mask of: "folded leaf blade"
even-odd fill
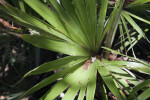
[[[22,35],[21,38],[27,42],[31,43],[33,45],[41,48],[50,50],[55,51],[57,52],[66,54],[76,56],[90,56],[91,54],[90,52],[83,48],[79,46],[74,45],[65,41],[56,41],[48,38],[48,37],[36,35],[31,35],[33,36],[29,35]]]
[[[137,0],[133,2],[126,6],[126,8],[133,7],[134,6],[141,5],[145,3],[149,2],[149,0]]]
[[[95,62],[93,63],[92,63],[89,70],[90,70],[89,75],[90,73],[88,80],[87,90],[86,95],[86,100],[93,100],[95,95],[96,86],[96,82],[97,76],[96,78],[97,70],[96,62]]]
[[[97,51],[101,43],[100,42],[101,37],[100,39],[101,35],[102,37],[102,33],[104,29],[105,20],[107,11],[108,0],[101,0],[101,6],[99,14],[98,23],[98,27],[97,25],[98,29],[97,27],[98,31],[96,35],[96,49]]]
[[[73,67],[67,68],[57,73],[52,75],[53,76],[50,76],[42,81],[31,88],[23,94],[20,98],[24,97],[36,91],[49,84],[55,81],[59,78],[62,78],[69,73],[73,72],[74,71],[80,67],[80,66],[84,64],[82,63],[80,63],[76,65],[71,66]],[[64,88],[66,87],[61,88],[60,90]],[[67,86],[66,84],[65,86]]]
[[[6,8],[6,10],[8,13],[10,15],[17,19],[21,22],[22,22],[23,25],[27,26],[27,23],[30,27],[31,25],[31,28],[38,29],[38,31],[42,30],[42,34],[44,30],[45,32],[50,34],[51,35],[56,36],[65,40],[69,41],[70,39],[61,32],[45,22],[26,13],[12,6],[6,2],[5,1],[1,1],[1,3],[2,3],[4,7],[2,8]]]
[[[61,20],[54,12],[44,5],[41,1],[37,0],[25,0],[26,3],[30,6],[38,13],[46,20],[56,28],[63,32],[66,36],[67,34],[67,30],[66,30],[64,25],[63,24]]]
[[[127,100],[131,100],[134,94],[136,94],[136,92],[145,87],[149,85],[150,85],[150,79],[146,80],[145,81],[141,83],[136,86],[135,87],[128,97]],[[149,90],[148,89],[148,91],[149,91]]]
[[[69,56],[67,57],[58,59],[47,63],[43,64],[36,68],[30,71],[26,74],[25,74],[24,78],[25,77],[32,75],[39,74],[55,70],[59,69],[63,69],[67,67],[70,68],[68,67],[72,67],[72,66],[80,63],[83,62],[89,58],[87,57],[73,56]]]
[[[142,30],[131,17],[124,11],[123,10],[121,14],[125,17],[125,18],[132,26],[139,34],[149,42],[150,42],[147,37],[146,37],[144,32]]]
[[[56,12],[58,16],[60,16],[63,22],[64,22],[69,34],[70,38],[78,43],[78,44],[86,47],[89,48],[88,45],[88,43],[82,30],[79,20],[78,20],[76,15],[72,16],[70,16],[70,13],[74,13],[72,12],[67,13],[67,12],[62,5],[61,5],[55,0],[49,0],[50,3],[53,8]],[[65,5],[67,4],[69,6],[67,2],[66,4],[66,0],[65,3],[62,1],[61,2]],[[73,7],[69,8],[72,9],[72,8]],[[71,2],[70,0],[69,2]]]
[[[80,86],[76,84],[78,84],[77,80],[78,80],[82,71],[81,69],[83,65],[83,63],[77,66],[75,66],[74,70],[64,78],[61,80],[50,90],[43,96],[42,95],[41,100],[53,100],[54,99],[68,87],[71,86],[69,87],[73,87],[68,91],[70,92],[67,91],[68,93],[65,94],[66,96],[64,99],[67,97],[71,98],[70,97],[68,94],[69,92],[71,93],[72,93],[72,96],[76,96],[75,95],[72,91],[74,91],[72,89],[74,89],[74,86],[77,86],[77,90],[76,88],[75,91],[78,91],[79,87]],[[81,73],[78,73],[79,72]]]
[[[105,67],[105,65],[103,65],[103,61],[101,64],[100,61],[97,60],[96,62],[97,62],[98,71],[100,74],[105,83],[109,89],[113,94],[113,95],[117,97],[117,99],[122,100],[123,100],[123,98],[119,92],[116,86],[112,77],[110,73]],[[112,86],[113,84],[113,88]]]

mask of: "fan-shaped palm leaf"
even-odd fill
[[[97,0],[62,0],[59,2],[56,0],[47,0],[47,5],[39,0],[24,0],[24,2],[30,6],[37,14],[43,18],[36,17],[31,14],[25,12],[22,2],[19,3],[22,10],[20,10],[12,6],[3,0],[0,0],[1,7],[0,8],[8,14],[13,17],[17,20],[21,22],[21,24],[25,26],[30,27],[40,32],[40,35],[24,35],[18,34],[16,35],[35,46],[46,49],[69,55],[68,57],[62,58],[42,65],[34,69],[27,73],[24,77],[32,75],[39,74],[51,71],[58,69],[62,70],[50,76],[34,86],[22,95],[21,98],[30,94],[55,81],[60,78],[63,78],[57,82],[54,87],[49,90],[45,95],[41,97],[41,100],[52,100],[59,96],[63,91],[67,91],[62,99],[65,100],[74,100],[78,93],[78,100],[83,100],[85,95],[87,100],[94,100],[97,76],[97,71],[100,76],[100,84],[102,91],[103,96],[101,97],[104,99],[108,99],[106,93],[109,91],[105,88],[107,87],[118,100],[124,100],[127,98],[125,94],[126,92],[129,96],[137,92],[136,89],[132,91],[129,85],[129,83],[136,85],[140,83],[132,71],[132,70],[146,74],[150,74],[150,68],[148,64],[144,62],[134,58],[127,56],[131,59],[135,60],[137,62],[119,61],[110,61],[106,60],[108,57],[110,51],[115,53],[119,55],[126,56],[115,51],[110,49],[112,46],[114,39],[118,26],[120,27],[120,31],[123,36],[122,43],[127,39],[130,45],[129,49],[133,47],[137,41],[135,40],[133,41],[128,28],[127,22],[131,25],[133,29],[139,33],[139,37],[138,40],[143,37],[149,41],[145,34],[135,21],[129,16],[131,16],[144,22],[149,24],[149,21],[143,18],[141,18],[127,11],[123,10],[124,0],[118,0],[115,5],[110,15],[107,12],[108,4],[109,0],[100,0],[100,13],[98,10],[97,4]],[[147,0],[142,1],[138,0],[126,7],[128,8],[137,5],[142,4],[147,2]],[[148,89],[137,98],[142,98],[145,94],[148,99],[147,93],[150,90]],[[99,49],[104,49],[108,51],[105,53]],[[125,38],[124,32],[124,28],[127,35]],[[104,44],[105,48],[100,48]],[[102,53],[104,55],[99,57]]]

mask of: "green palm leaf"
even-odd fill
[[[81,98],[83,98],[85,91],[86,86],[87,88],[87,94],[89,94],[89,97],[88,95],[87,100],[89,99],[90,100],[94,98],[94,93],[96,85],[96,73],[94,73],[98,70],[97,69],[94,65],[96,64],[94,63],[89,66],[82,65],[81,67],[72,73],[68,75],[62,80],[56,84],[53,89],[49,91],[40,99],[43,100],[47,100],[56,98],[56,97],[68,87],[69,88],[63,99],[66,100],[69,98],[69,99],[73,100],[73,99],[76,95],[79,90],[80,89],[81,89],[80,93],[79,100],[81,100]],[[94,81],[94,85],[93,83]]]
[[[36,10],[37,14],[38,13],[47,21],[57,29],[58,29],[64,34],[68,36],[67,32],[64,25],[63,24],[60,18],[51,10],[43,4],[43,3],[38,0],[31,0],[33,1],[29,0],[25,0],[25,2],[35,10]]]
[[[101,37],[102,35],[103,37],[102,33],[104,29],[105,20],[107,11],[108,0],[101,0],[101,8],[99,13],[98,26],[98,31],[96,35],[97,39],[96,37],[96,51],[98,49],[101,43],[100,41]]]
[[[138,19],[139,20],[148,24],[150,24],[150,21],[147,20],[135,15],[129,12],[125,11],[125,13],[126,13],[134,18]]]
[[[136,98],[139,100],[144,100],[149,99],[150,95],[149,96],[150,90],[150,88],[147,89],[141,94]]]
[[[70,68],[67,68],[49,77],[45,79],[31,88],[22,95],[21,96],[20,98],[22,98],[29,95],[30,94],[31,94],[36,91],[49,84],[55,81],[60,78],[62,78],[67,74],[74,71],[75,70],[79,67],[81,63],[76,65],[75,65]]]
[[[90,49],[88,45],[87,39],[86,39],[81,27],[79,20],[78,21],[77,16],[76,14],[72,14],[74,15],[74,17],[69,15],[69,13],[76,13],[75,12],[74,10],[76,9],[69,8],[73,10],[70,10],[74,12],[69,12],[67,13],[63,7],[55,0],[50,0],[52,1],[49,1],[51,5],[52,7],[53,5],[53,7],[57,13],[62,19],[65,24],[69,34],[70,38],[71,38],[75,41],[80,44],[82,43],[83,46],[87,45],[85,46]],[[81,35],[81,37],[78,37],[78,35]],[[64,6],[66,3],[64,4],[63,2]],[[68,6],[68,5],[69,4],[65,5]]]
[[[139,5],[149,2],[149,0],[137,0],[133,2],[126,6],[127,8]]]
[[[52,61],[41,65],[38,67],[30,71],[26,74],[25,75],[24,77],[28,77],[27,76],[39,74],[51,71],[59,69],[63,69],[67,67],[68,68],[83,62],[89,58],[87,57],[73,56],[69,56],[64,58],[63,58]]]
[[[144,87],[148,86],[149,84],[150,86],[150,79],[149,79],[147,80],[146,80],[143,82],[137,85],[130,94],[127,99],[128,100],[130,100],[132,97],[136,92]],[[148,93],[146,92],[150,90],[148,89],[145,93],[141,94],[141,96],[145,95],[146,94]],[[149,96],[150,95],[146,95],[145,98],[148,98]],[[139,98],[141,98],[140,95]]]
[[[52,100],[56,98],[63,92],[66,92],[62,100],[74,100],[77,96],[78,100],[82,100],[86,97],[87,100],[93,100],[95,95],[96,86],[97,78],[100,82],[100,86],[103,100],[108,100],[108,95],[106,94],[110,91],[118,100],[122,100],[136,98],[140,99],[144,97],[145,99],[149,97],[148,95],[149,89],[146,89],[142,94],[133,96],[139,90],[148,85],[149,80],[146,81],[140,84],[136,75],[133,71],[143,73],[149,75],[150,73],[150,68],[148,64],[138,59],[124,55],[111,49],[118,27],[120,28],[121,40],[122,47],[120,47],[122,51],[128,47],[127,51],[133,48],[134,45],[143,37],[149,41],[144,32],[143,31],[132,17],[141,21],[145,23],[150,24],[149,20],[140,17],[135,14],[129,13],[128,9],[132,8],[138,5],[143,6],[141,5],[149,1],[145,0],[138,0],[126,6],[126,11],[121,9],[125,9],[123,6],[125,0],[119,0],[113,5],[109,6],[110,0],[99,0],[101,1],[93,0],[60,0],[60,3],[56,0],[24,0],[25,5],[22,0],[13,1],[14,6],[11,5],[3,0],[0,0],[0,12],[2,12],[1,16],[5,16],[9,15],[9,19],[12,16],[14,20],[18,23],[22,25],[38,31],[41,35],[32,35],[12,34],[21,38],[27,42],[37,47],[42,48],[69,55],[69,56],[53,61],[43,64],[27,73],[23,78],[29,76],[48,72],[56,70],[61,68],[61,71],[54,74],[45,79],[31,88],[22,95],[21,98],[27,96],[32,93],[36,91],[53,82],[58,81],[46,94],[41,97],[41,100]],[[122,61],[110,61],[106,60],[108,57],[110,51],[119,55],[128,57],[136,62]],[[130,87],[129,83],[137,86],[132,90]],[[149,7],[147,3],[147,5],[141,10],[145,10]],[[134,30],[134,32],[130,32],[132,31],[129,25],[130,24]],[[33,9],[27,9],[28,5]],[[137,30],[138,37],[135,36]],[[130,96],[128,97],[125,96],[125,93]],[[97,71],[99,72],[99,76],[97,75]],[[140,77],[139,79],[144,79]],[[61,78],[61,80],[57,80]]]
[[[87,100],[93,100],[94,98],[95,91],[96,87],[96,79],[97,69],[96,62],[95,62],[93,63],[92,63],[89,69],[90,70],[89,75],[88,82],[86,96],[87,94],[86,99]]]
[[[119,92],[112,77],[109,71],[106,69],[104,64],[103,63],[99,63],[101,62],[97,60],[96,63],[97,61],[98,70],[102,78],[107,86],[110,90],[118,99],[123,100],[123,98]],[[113,84],[113,88],[112,86]]]
[[[139,34],[149,42],[148,38],[146,37],[144,32],[142,30],[133,20],[130,16],[123,11],[122,10],[122,14],[126,19],[133,27]]]
[[[66,54],[70,55],[79,56],[90,56],[89,50],[88,52],[86,49],[85,49],[79,46],[76,46],[72,44],[67,42],[68,41],[59,41],[53,40],[48,37],[36,35],[31,35],[33,36],[29,35],[22,35],[21,38],[30,43],[38,47],[50,50],[55,51]],[[40,43],[39,41],[40,39]]]

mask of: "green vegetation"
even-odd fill
[[[0,16],[10,18],[18,23],[23,26],[28,27],[39,32],[40,34],[33,35],[25,34],[20,34],[13,32],[9,32],[7,33],[12,34],[37,47],[46,49],[68,55],[67,57],[62,58],[43,64],[24,75],[23,79],[28,76],[45,73],[53,70],[61,69],[61,71],[54,74],[45,79],[34,86],[24,93],[20,98],[27,96],[34,92],[59,79],[60,79],[48,92],[39,99],[42,100],[52,100],[59,96],[63,91],[67,89],[65,95],[62,100],[74,100],[74,99],[78,93],[78,100],[83,100],[86,93],[86,100],[93,100],[94,98],[96,87],[96,83],[100,81],[100,85],[102,96],[102,100],[108,100],[108,90],[119,100],[144,100],[150,97],[149,92],[150,79],[139,78],[134,72],[139,73],[143,73],[149,76],[150,72],[150,65],[136,58],[127,56],[128,51],[132,51],[134,55],[133,47],[140,39],[144,38],[148,42],[150,42],[145,34],[145,32],[150,28],[144,28],[139,25],[139,21],[145,24],[150,24],[150,20],[148,16],[150,9],[150,4],[146,3],[150,0],[135,0],[134,2],[127,4],[125,0],[118,0],[112,3],[108,0],[61,0],[61,3],[58,3],[57,0],[23,0],[16,0],[18,5],[12,5],[7,2],[3,0],[0,0],[0,10],[2,14]],[[132,59],[132,61],[110,61],[108,60],[110,52]],[[111,50],[114,40],[117,33],[120,33],[119,51]],[[142,89],[143,91],[139,96],[137,92]],[[130,84],[136,86],[132,89]],[[141,14],[144,12],[145,16]],[[143,81],[141,83],[139,79]],[[125,53],[126,55],[122,54]]]

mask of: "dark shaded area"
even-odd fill
[[[8,96],[14,100],[16,100],[18,96],[22,94],[25,90],[26,91],[34,85],[41,81],[47,77],[53,74],[53,72],[46,73],[38,75],[28,77],[22,81],[18,83],[17,82],[22,78],[24,74],[42,64],[56,59],[61,56],[60,54],[47,50],[41,49],[33,46],[14,36],[6,34],[5,30],[4,32],[3,30],[0,35],[0,40],[1,38],[0,45],[0,99],[4,99],[8,97]],[[30,98],[32,100],[37,100],[47,91],[54,85],[52,84],[49,85],[41,89],[30,96],[27,98]],[[4,23],[0,24],[0,28],[6,30],[13,31],[17,31],[18,29],[22,29],[26,30],[24,31],[21,30],[21,33],[27,34],[29,33],[26,29],[22,27],[18,27],[18,25],[13,26],[19,28],[17,29],[10,29],[11,22],[9,23],[5,22],[7,23]]]

